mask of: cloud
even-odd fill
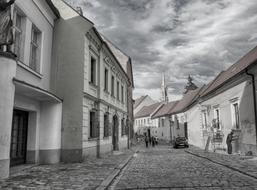
[[[82,7],[86,17],[93,21],[98,29],[102,33],[127,54],[131,56],[133,63],[134,80],[136,88],[134,92],[135,97],[145,94],[148,94],[154,98],[159,100],[160,95],[161,73],[165,71],[170,89],[169,91],[170,97],[178,97],[184,90],[187,76],[191,74],[195,80],[196,85],[201,85],[213,79],[220,71],[225,69],[234,63],[257,44],[257,16],[256,14],[257,4],[256,0],[196,0],[192,1],[188,0],[94,0],[67,0],[73,5]]]

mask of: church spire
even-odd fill
[[[165,77],[165,73],[162,74],[161,90],[161,96],[162,94],[161,101],[162,101],[167,103],[168,101],[168,91],[167,93],[168,89],[168,88],[166,84]]]

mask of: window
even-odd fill
[[[164,126],[164,118],[161,119],[162,125],[163,128]]]
[[[108,91],[108,69],[105,68],[104,75],[104,81],[105,79],[104,84],[104,89],[107,93]]]
[[[104,137],[108,137],[109,135],[109,114],[107,113],[105,114],[104,115]]]
[[[123,118],[121,121],[121,122],[122,135],[125,135],[126,133],[125,123],[125,119]]]
[[[29,67],[35,71],[38,72],[40,72],[40,43],[41,33],[33,24],[31,34],[31,43],[30,58]]]
[[[176,126],[177,124],[177,129],[180,129],[180,126],[179,121],[177,116],[175,116]]]
[[[207,128],[207,114],[205,110],[203,113],[202,111],[202,128],[205,129]]]
[[[16,8],[14,11],[14,29],[15,37],[14,48],[14,52],[16,55],[17,56],[18,60],[23,61],[23,55],[24,44],[25,36],[25,18]]]
[[[121,86],[121,102],[124,103],[124,88],[125,87]]]
[[[91,75],[90,76],[90,82],[95,85],[96,85],[96,59],[91,56],[90,72]]]
[[[120,94],[119,89],[119,81],[117,81],[117,100],[120,100],[119,92]]]
[[[218,108],[214,110],[214,114],[215,124],[217,129],[220,129],[220,116],[219,109]]]
[[[94,138],[98,137],[98,125],[96,116],[96,112],[95,111],[91,111],[90,114],[90,138]]]
[[[111,94],[114,98],[114,76],[112,76],[111,79]]]
[[[148,124],[150,124],[150,118],[148,118]]]
[[[236,129],[239,129],[239,108],[238,103],[235,103],[232,105],[233,109],[232,111],[233,115],[232,120],[233,124]]]

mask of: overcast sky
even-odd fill
[[[160,97],[161,73],[165,72],[167,81],[169,88],[169,95],[172,100],[179,98],[183,92],[189,74],[193,77],[195,82],[198,86],[207,83],[211,80],[222,70],[234,63],[250,50],[257,45],[257,0],[65,0],[74,6],[81,6],[86,17],[93,21],[97,29],[133,59],[133,67],[135,88],[134,93],[134,98],[147,94],[158,101]]]

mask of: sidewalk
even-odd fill
[[[255,178],[257,179],[257,159],[246,159],[247,157],[240,156],[238,155],[234,155],[222,154],[211,152],[206,152],[203,150],[199,148],[192,146],[193,147],[189,146],[191,147],[185,151],[196,156],[204,158],[209,160],[213,162],[224,166],[239,172]]]
[[[85,190],[95,189],[103,184],[108,185],[108,184],[119,170],[126,165],[128,161],[132,158],[134,151],[137,147],[133,147],[132,149],[121,152],[116,152],[105,155],[101,159],[93,158],[89,158],[82,163],[65,164],[43,165],[37,165],[29,167],[25,167],[25,169],[17,173],[12,173],[10,178],[4,180],[0,180],[0,189],[6,190],[13,189],[38,189],[42,190],[59,189],[65,189],[69,190],[78,189],[87,189]]]

